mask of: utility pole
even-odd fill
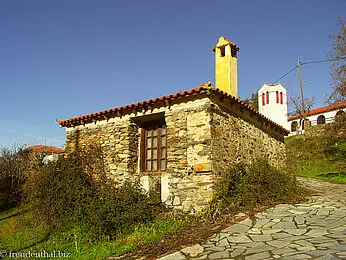
[[[302,83],[302,78],[301,67],[301,63],[299,59],[298,60],[298,71],[300,78],[300,87],[302,102],[302,114],[304,118],[305,121],[305,104],[304,95]]]

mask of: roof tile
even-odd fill
[[[201,85],[192,89],[164,96],[157,98],[151,99],[128,105],[110,109],[102,111],[92,114],[88,114],[83,116],[79,116],[62,120],[56,120],[62,127],[69,127],[78,125],[86,123],[83,121],[92,120],[97,115],[105,115],[109,113],[116,112],[126,112],[129,108],[138,107],[143,107],[147,104],[154,104],[160,101],[168,101],[176,99],[180,97],[184,97],[198,93],[201,93],[208,90],[214,92],[215,94],[219,94],[232,100],[239,104],[243,107],[249,110],[263,118],[266,122],[274,125],[287,133],[290,132],[284,128],[261,114],[256,110],[251,107],[244,102],[237,98],[217,88],[212,88],[205,84],[201,84]],[[166,106],[169,103],[165,103]]]
[[[33,145],[35,146],[30,146],[25,149],[26,150],[33,152],[42,152],[50,154],[56,153],[58,154],[66,152],[64,150],[64,149],[53,146],[37,145]]]
[[[345,102],[341,102],[339,103],[326,106],[318,108],[311,110],[305,114],[307,115],[305,116],[310,116],[326,112],[335,110],[337,109],[346,107],[346,100]],[[295,115],[295,116],[288,118],[288,121],[290,121],[301,118],[303,116],[299,115]]]

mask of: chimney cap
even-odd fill
[[[212,51],[215,52],[215,49],[218,47],[225,46],[229,44],[230,45],[235,48],[236,51],[239,52],[240,52],[240,50],[238,46],[223,36],[221,36],[221,38],[220,36],[217,44],[213,46]]]

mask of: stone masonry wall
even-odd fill
[[[122,124],[112,123],[108,124],[103,127],[102,132],[100,143],[104,154],[106,163],[106,167],[110,173],[109,176],[115,181],[121,182],[127,179],[132,180],[138,179],[138,175],[136,175],[138,162],[138,151],[139,141],[138,130],[138,126],[132,123],[128,120],[123,120]]]
[[[66,152],[72,152],[78,149],[83,149],[83,147],[89,144],[95,144],[100,145],[104,156],[105,164],[105,168],[109,178],[113,179],[116,183],[120,183],[127,179],[135,180],[139,178],[139,176],[135,174],[137,169],[138,157],[138,149],[139,137],[137,134],[139,128],[128,119],[120,119],[113,122],[107,122],[99,125],[97,124],[91,124],[84,126],[79,126],[75,128],[68,129],[66,133]]]
[[[166,116],[166,121],[168,132],[168,160],[167,171],[161,175],[161,192],[162,199],[166,204],[185,211],[198,211],[212,198],[212,186],[213,176],[211,168],[212,163],[211,158],[212,150],[211,152],[210,117],[210,104],[208,103],[197,108],[183,109],[174,111]]]
[[[237,116],[237,114],[241,114],[242,112],[233,113],[224,109],[223,107],[214,105],[212,111],[212,122],[211,120],[212,132],[213,169],[216,174],[224,173],[233,164],[238,162],[249,163],[254,159],[260,157],[268,158],[271,164],[277,167],[281,167],[284,165],[285,155],[285,150],[284,143],[274,138],[264,131],[254,123],[253,124],[244,120]],[[253,118],[254,122],[257,119]]]

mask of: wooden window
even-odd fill
[[[266,95],[266,104],[269,104],[269,92],[267,90]]]
[[[158,122],[142,127],[141,138],[141,172],[152,172],[165,171],[167,166],[167,132],[166,125],[159,122]]]
[[[279,103],[279,93],[280,92],[276,91],[276,103]]]
[[[293,132],[297,131],[298,123],[295,121],[291,123],[291,132]]]
[[[280,104],[283,104],[283,94],[284,93],[280,92]]]
[[[262,93],[262,106],[266,105],[265,104],[265,95],[266,94]]]
[[[323,115],[321,115],[317,117],[317,124],[325,124],[325,120],[326,122],[325,117],[324,115]]]

